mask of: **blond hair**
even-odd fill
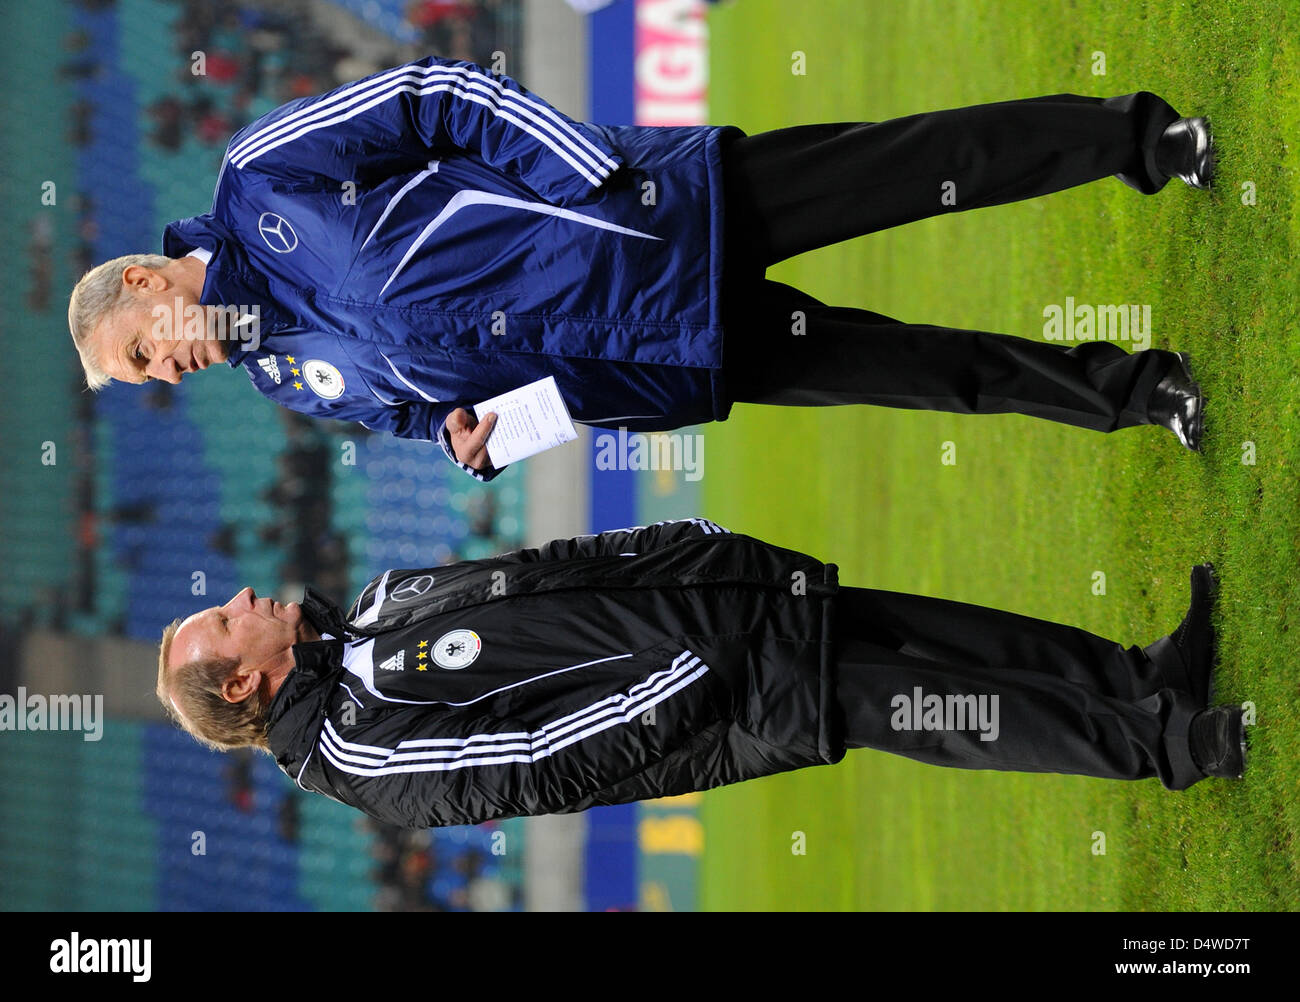
[[[231,702],[223,696],[223,687],[239,666],[240,660],[232,658],[213,658],[190,661],[178,666],[169,673],[167,668],[171,645],[182,620],[176,619],[164,629],[160,643],[158,676],[156,692],[169,717],[205,747],[222,751],[251,746],[270,752],[266,719],[266,706],[258,689],[240,702]]]

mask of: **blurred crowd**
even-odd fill
[[[188,138],[223,150],[233,133],[256,118],[294,98],[315,95],[409,59],[395,40],[386,54],[369,45],[367,55],[334,40],[301,11],[279,4],[201,0],[172,0],[180,12],[175,21],[172,59],[174,88],[145,107],[152,128],[148,138],[156,147],[176,153]],[[521,19],[521,0],[412,0],[405,9],[406,22],[418,33],[420,53],[490,65],[495,51],[509,52],[519,42]],[[105,70],[86,33],[74,31],[63,40],[68,57],[57,72],[69,80],[93,80]],[[74,105],[69,135],[74,144],[86,145],[93,129],[94,103],[81,100]],[[83,8],[112,8],[117,0],[76,0]]]
[[[374,887],[373,910],[394,912],[509,911],[522,909],[521,867],[523,849],[518,831],[508,836],[501,824],[493,821],[480,826],[417,830],[404,829],[359,815],[353,825],[368,840],[370,861],[369,876]],[[254,778],[259,753],[245,747],[225,754],[222,773],[229,805],[238,812],[250,815],[259,809]],[[300,843],[302,795],[291,790],[277,799],[274,808],[276,837],[290,844]],[[506,866],[507,856],[514,853],[510,867]]]
[[[498,51],[511,52],[516,41],[515,34],[521,17],[519,0],[411,0],[405,12],[407,22],[419,31],[422,48],[430,54],[487,65],[492,63],[492,53]]]
[[[141,109],[152,156],[173,156],[197,142],[213,151],[212,177],[233,132],[288,100],[318,94],[412,57],[396,40],[386,54],[371,43],[365,56],[337,42],[309,16],[309,3],[169,0],[178,11],[172,27],[173,52],[159,54],[160,79],[171,83]],[[274,554],[281,588],[309,584],[339,601],[351,599],[351,566],[366,555],[349,553],[347,538],[336,529],[329,482],[344,438],[360,443],[372,433],[359,426],[317,421],[278,407],[287,445],[277,457],[274,481],[260,494],[271,514],[258,525],[218,524],[206,541],[213,551],[235,558],[254,549]],[[514,909],[520,906],[518,880],[505,879],[500,859],[488,841],[495,828],[410,832],[359,819],[371,834],[377,909],[437,911]],[[38,594],[17,625],[22,630],[38,622],[34,609],[55,610],[39,624],[66,630],[68,613],[94,613],[99,581],[96,557],[118,527],[146,527],[159,522],[158,505],[98,498],[95,395],[86,392],[79,363],[69,350],[69,392],[78,416],[73,433],[75,559],[70,603],[66,595]],[[520,0],[411,0],[403,10],[425,53],[490,65],[495,51],[515,51],[520,35]],[[35,314],[65,309],[67,301],[55,286],[56,233],[49,213],[35,213],[27,227],[25,248],[29,279],[24,305]],[[74,279],[107,257],[124,252],[112,235],[101,232],[101,206],[113,197],[111,187],[91,188],[67,196],[74,224],[71,265]],[[90,84],[118,70],[107,62],[116,56],[95,47],[86,32],[74,31],[63,37],[64,60],[54,70],[65,82]],[[234,811],[254,812],[254,753],[237,752],[224,764],[227,799]],[[466,512],[472,543],[504,551],[519,541],[500,539],[495,499],[490,495]],[[104,107],[83,96],[71,105],[66,133],[73,146],[87,147],[104,125]],[[290,792],[275,807],[278,836],[291,843],[299,841],[299,796]],[[155,383],[137,393],[162,421],[175,403],[175,390]],[[194,187],[194,213],[205,210],[211,183],[198,178]],[[110,11],[118,0],[70,0],[87,11]],[[121,616],[101,625],[109,634],[126,632]],[[129,573],[137,557],[128,547],[119,559]],[[195,73],[195,53],[201,53],[203,73]],[[428,462],[446,463],[435,448]],[[187,168],[190,174],[205,172],[200,163]]]
[[[173,52],[159,64],[173,67],[171,88],[144,108],[151,126],[147,139],[161,155],[175,154],[188,140],[212,147],[217,158],[232,134],[253,119],[294,98],[317,94],[406,59],[395,40],[385,58],[368,45],[369,58],[333,41],[304,4],[170,0],[179,12],[173,23]],[[357,440],[371,434],[358,426],[337,429],[283,409],[277,411],[290,445],[277,459],[277,479],[261,496],[273,509],[275,517],[250,529],[230,524],[217,525],[208,541],[214,551],[233,558],[253,547],[280,554],[280,582],[295,588],[307,583],[343,601],[351,594],[347,540],[333,528],[328,477],[340,433]],[[403,9],[409,24],[419,32],[424,51],[489,64],[494,51],[512,45],[520,24],[520,0],[412,0]],[[81,374],[73,359],[73,392],[78,408],[76,505],[78,554],[73,610],[92,611],[97,581],[93,554],[115,524],[148,525],[157,513],[134,506],[95,509],[93,396],[82,392]],[[28,227],[27,254],[30,272],[26,305],[41,313],[53,307],[54,233],[48,214],[36,214]],[[102,259],[96,192],[75,192],[70,198],[76,224],[73,269],[78,277]],[[66,58],[56,72],[67,81],[95,81],[109,71],[103,60],[112,56],[93,47],[88,33],[76,30],[63,38]],[[86,98],[73,104],[69,128],[73,144],[87,145],[95,128],[96,104]],[[473,537],[493,540],[496,511],[490,500],[467,513]],[[163,413],[172,406],[170,386],[147,387],[148,405]],[[118,0],[73,0],[86,10],[103,11],[115,7]],[[194,53],[202,53],[203,73],[194,73]],[[196,191],[196,211],[201,208],[206,188]]]
[[[294,16],[282,5],[206,0],[171,0],[180,12],[174,23],[174,51],[159,64],[173,66],[171,90],[146,106],[149,142],[161,152],[178,153],[189,139],[212,149],[217,162],[232,134],[258,117],[295,98],[319,94],[411,58],[395,40],[386,52],[369,47],[369,57],[335,42],[308,17]],[[420,52],[491,65],[495,51],[513,52],[520,41],[522,20],[520,0],[412,0],[404,9],[408,24],[420,34]],[[47,213],[35,213],[28,225],[26,252],[29,270],[27,307],[36,313],[53,307],[54,232]],[[96,50],[88,33],[74,30],[62,39],[66,57],[55,72],[64,80],[93,82],[109,71],[104,60],[112,56]],[[96,244],[100,237],[94,195],[76,191],[73,211],[77,221],[73,269],[78,277],[97,263]],[[86,147],[94,135],[96,102],[81,97],[70,107],[67,136],[73,146]],[[93,12],[112,9],[118,0],[72,0],[76,5]],[[202,73],[196,73],[195,53],[202,53]]]
[[[372,878],[379,887],[374,903],[376,911],[493,911],[520,910],[523,896],[518,882],[507,879],[501,868],[505,851],[520,852],[520,846],[508,847],[498,824],[489,823],[472,828],[408,830],[364,818],[357,823],[371,834]]]

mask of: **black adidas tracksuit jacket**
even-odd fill
[[[1188,730],[1204,699],[1194,694],[1169,640],[1129,647],[1069,626],[941,599],[838,586],[836,566],[693,519],[558,541],[498,557],[425,570],[391,570],[370,583],[346,616],[309,589],[302,608],[328,639],[294,646],[296,663],[268,708],[269,744],[281,768],[301,785],[407,828],[467,824],[511,816],[581,811],[594,806],[676,795],[842,759],[848,748],[873,748],[948,767],[1075,774],[1118,779],[1158,778],[1168,789],[1184,789],[1205,777],[1190,756]]]
[[[422,570],[391,570],[370,583],[345,616],[309,589],[302,608],[322,632],[337,638],[294,647],[297,663],[269,706],[269,743],[278,763],[302,788],[322,793],[405,828],[466,824],[519,815],[556,813],[700,790],[790,769],[840,761],[846,749],[834,730],[828,658],[836,567],[694,519],[559,541],[493,558]]]

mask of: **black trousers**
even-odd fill
[[[1158,778],[1167,789],[1184,789],[1205,776],[1192,761],[1187,737],[1191,717],[1204,707],[1162,673],[1140,647],[1127,647],[1076,628],[973,605],[906,594],[841,586],[837,599],[836,631],[837,701],[847,748],[873,748],[946,767],[1074,774],[1117,779]]]
[[[764,278],[766,267],[801,252],[937,214],[995,205],[1046,194],[1112,175],[1146,195],[1158,192],[1169,179],[1154,166],[1155,141],[1179,113],[1150,91],[1103,99],[1064,94],[908,116],[890,121],[807,125],[728,139],[723,152],[726,232],[723,304],[726,379],[732,401],[807,406],[860,403],[965,413],[1020,413],[1102,431],[1150,423],[1146,408],[1152,389],[1173,363],[1174,354],[1160,349],[1129,353],[1110,341],[1081,342],[1072,347],[1002,334],[908,323],[863,309],[828,306],[801,291]]]

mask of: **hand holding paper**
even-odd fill
[[[481,471],[490,468],[490,460],[485,446],[486,440],[495,424],[496,414],[488,414],[481,422],[463,408],[456,408],[447,417],[446,426],[456,458],[473,469]]]
[[[547,377],[474,405],[475,416],[481,420],[487,413],[497,414],[496,422],[487,439],[487,452],[493,466],[499,468],[575,439],[577,434],[553,377]]]

